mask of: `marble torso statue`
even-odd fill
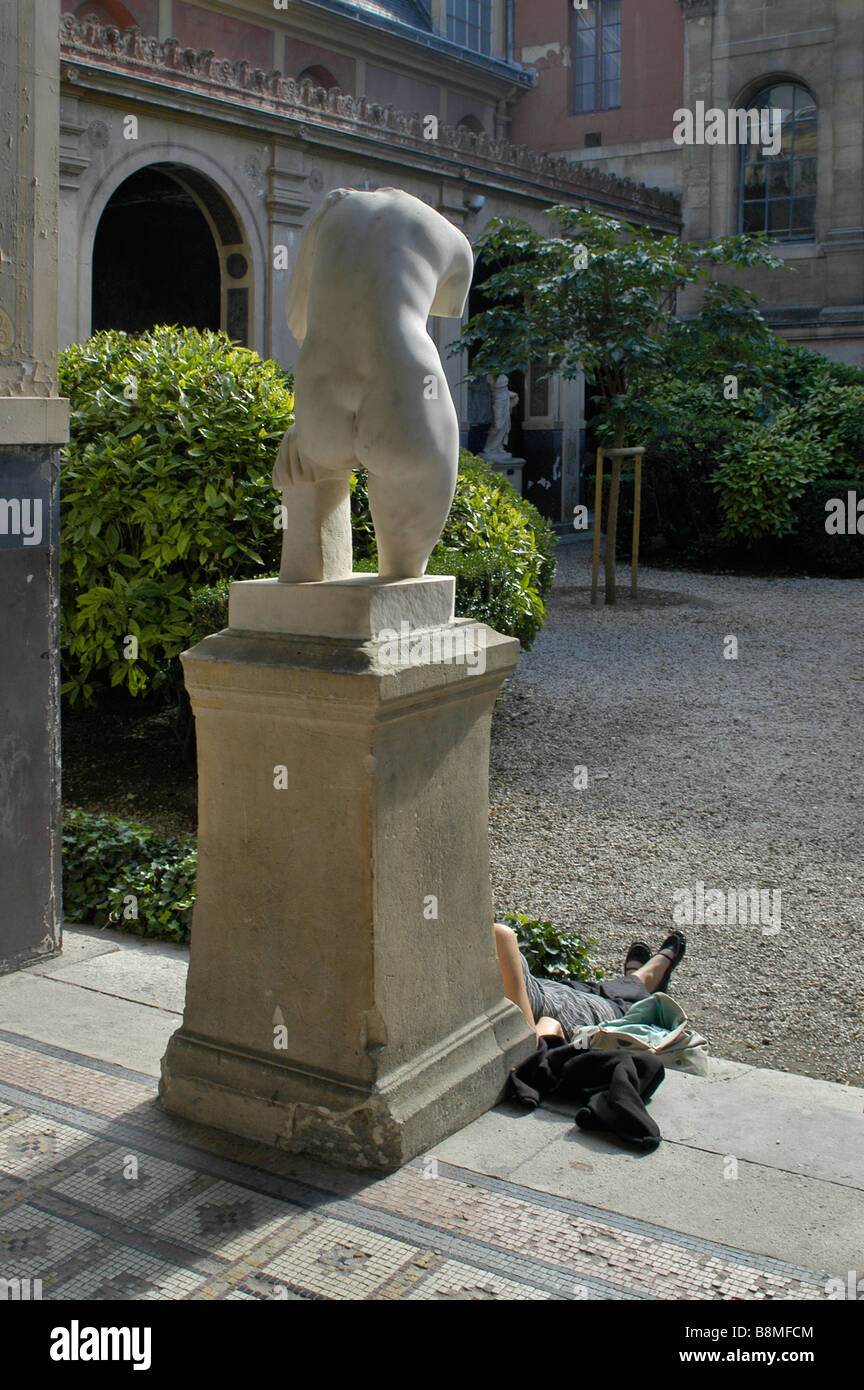
[[[283,440],[272,476],[290,510],[293,486],[347,480],[355,468],[367,469],[369,501],[379,552],[379,574],[387,578],[420,577],[445,523],[455,489],[459,447],[458,421],[439,355],[426,327],[428,316],[461,317],[473,274],[473,252],[464,234],[424,202],[396,188],[369,192],[340,189],[330,193],[306,229],[286,297],[288,325],[301,347],[295,370],[296,422]]]

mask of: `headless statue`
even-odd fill
[[[519,399],[519,395],[509,389],[509,381],[506,374],[500,374],[496,377],[488,374],[486,379],[489,386],[492,400],[493,420],[482,452],[485,457],[508,459],[513,457],[505,451],[510,432],[512,411]]]
[[[465,235],[433,209],[400,189],[367,192],[339,189],[330,193],[307,226],[285,299],[289,327],[301,347],[295,370],[296,421],[282,441],[273,472],[273,485],[282,492],[286,518],[280,579],[292,583],[343,578],[351,573],[350,476],[354,469],[367,469],[369,503],[378,549],[380,578],[397,579],[421,577],[448,515],[455,489],[459,451],[458,420],[438,352],[425,327],[428,316],[461,317],[473,274],[473,252]]]

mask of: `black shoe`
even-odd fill
[[[624,975],[632,973],[639,967],[647,963],[652,957],[653,953],[651,949],[645,942],[635,941],[630,946],[627,952],[624,965]]]
[[[671,974],[680,962],[686,951],[686,937],[684,933],[676,930],[671,933],[664,941],[656,954],[664,954],[669,956],[670,964],[655,992],[665,992]]]

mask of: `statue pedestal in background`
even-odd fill
[[[495,695],[517,662],[519,643],[470,620],[453,619],[454,580],[435,576],[391,582],[357,574],[341,581],[293,584],[266,580],[232,585],[229,628],[202,641],[182,658],[198,731],[199,867],[185,1014],[163,1060],[162,1102],[190,1120],[340,1164],[385,1169],[400,1165],[488,1109],[502,1094],[510,1069],[531,1053],[535,1042],[520,1012],[503,997],[493,940],[487,828],[489,728]]]

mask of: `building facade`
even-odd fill
[[[791,273],[755,272],[740,279],[756,293],[768,321],[781,335],[840,360],[864,363],[864,5],[857,0],[697,0],[532,0],[516,7],[515,54],[537,79],[514,108],[513,138],[583,165],[630,177],[682,195],[683,236],[701,242],[741,231],[765,232]],[[777,111],[777,129],[768,140],[747,138],[731,114],[752,115]],[[693,118],[693,142],[681,144],[683,112]],[[679,306],[686,314],[696,302],[687,295]]]
[[[747,276],[771,325],[785,337],[838,359],[864,365],[864,2],[857,0],[765,0],[682,0],[685,18],[685,106],[728,111],[759,109],[778,112],[776,136],[737,143],[695,143],[681,147],[684,235],[701,241],[742,230],[766,232],[794,274],[756,273]]]
[[[84,340],[99,327],[139,330],[163,321],[224,328],[235,339],[290,366],[298,350],[285,322],[283,299],[305,224],[332,187],[399,186],[430,203],[475,241],[492,215],[519,216],[539,227],[548,225],[547,208],[560,202],[585,204],[671,232],[680,228],[680,204],[675,197],[513,142],[510,137],[519,103],[536,79],[513,58],[516,6],[495,0],[395,0],[361,5],[330,0],[241,0],[195,4],[183,0],[68,0],[61,31],[61,344]],[[521,395],[510,449],[527,457],[523,491],[555,520],[570,514],[579,492],[584,397],[580,382],[513,380]],[[445,356],[461,325],[438,318],[429,322],[444,359],[467,442],[469,406],[464,358]]]
[[[572,0],[526,0],[515,7],[515,52],[522,65],[536,73],[536,82],[514,109],[513,140],[656,187],[681,192],[681,154],[673,139],[672,113],[683,104],[684,58],[684,21],[678,0]]]

